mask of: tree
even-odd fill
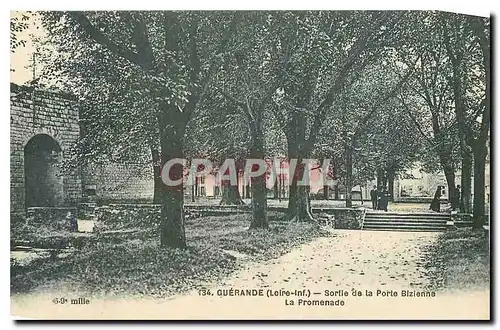
[[[475,111],[474,106],[477,108],[477,91],[472,90],[476,87],[481,88],[484,83],[484,77],[478,65],[482,56],[480,47],[475,39],[471,24],[474,18],[465,16],[448,13],[442,13],[439,18],[441,23],[443,44],[446,46],[447,54],[450,60],[452,69],[452,74],[450,78],[450,85],[453,86],[455,109],[459,129],[460,141],[460,146],[462,158],[462,171],[461,186],[462,190],[461,199],[462,212],[471,213],[471,187],[472,165],[472,151],[475,145],[475,137],[471,127],[478,116],[482,115],[482,111]],[[479,103],[483,102],[483,96],[479,95]],[[467,99],[476,101],[474,105],[467,101]],[[483,108],[481,104],[479,104],[479,108]]]
[[[104,94],[105,97],[123,98],[126,105],[132,100],[147,99],[149,106],[143,110],[150,112],[156,123],[161,165],[183,156],[183,141],[187,124],[200,102],[217,68],[223,60],[222,54],[237,26],[238,15],[218,12],[205,13],[191,12],[44,12],[44,24],[51,33],[53,42],[63,58],[79,67],[73,73],[76,79],[65,83],[73,93],[85,96],[102,93],[101,84],[119,86],[115,94]],[[175,163],[168,174],[171,180],[181,182],[175,186],[162,185],[161,245],[177,248],[186,248],[184,226],[183,197],[183,166]],[[125,94],[120,91],[126,85],[130,86],[130,92]],[[133,117],[127,120],[134,121],[138,119]]]
[[[482,55],[482,65],[484,69],[485,75],[484,102],[484,108],[477,138],[473,141],[474,149],[474,208],[473,212],[474,220],[474,227],[480,228],[484,221],[485,207],[484,209],[485,197],[485,161],[488,153],[487,144],[489,139],[491,108],[491,100],[490,95],[491,91],[490,44],[490,24],[489,20],[485,20],[477,17],[472,23],[473,28],[479,42]]]
[[[376,177],[377,181],[377,186],[383,186],[388,188],[391,198],[394,198],[394,182],[400,172],[406,169],[414,163],[418,158],[422,143],[420,135],[416,132],[413,124],[402,107],[397,98],[393,98],[388,100],[378,112],[373,117],[363,133],[359,136],[355,155],[354,156],[354,167],[357,173],[357,177],[359,181],[354,183],[361,184]]]
[[[484,174],[490,118],[489,109],[489,21],[483,18],[446,13],[423,13],[414,39],[410,39],[410,45],[407,49],[406,56],[413,51],[413,57],[419,59],[417,81],[419,88],[412,87],[415,97],[422,99],[432,114],[426,124],[422,120],[418,123],[417,117],[425,118],[425,113],[408,109],[408,100],[402,100],[422,135],[427,136],[428,145],[438,156],[446,176],[448,184],[449,195],[453,207],[455,190],[454,174],[456,166],[460,161],[462,170],[461,185],[462,190],[461,203],[464,212],[470,212],[472,156],[474,157],[474,226],[481,227],[484,212]],[[435,135],[431,137],[425,132],[429,125]],[[410,96],[410,100],[414,103],[415,99]],[[427,35],[425,39],[418,35]]]
[[[456,114],[460,133],[462,156],[462,202],[465,212],[470,213],[470,197],[471,185],[470,178],[472,161],[471,152],[474,157],[474,204],[473,215],[475,228],[480,228],[483,224],[485,196],[484,190],[485,182],[485,162],[487,154],[487,143],[489,136],[490,110],[490,86],[489,21],[483,18],[442,13],[441,19],[443,39],[452,68],[451,83],[453,87]]]
[[[396,122],[398,106],[394,99],[411,74],[411,70],[407,70],[404,76],[400,78],[396,75],[384,59],[367,67],[359,73],[363,76],[348,85],[338,103],[337,116],[333,117],[331,124],[337,128],[337,141],[342,147],[341,155],[344,162],[343,180],[346,190],[346,207],[352,207],[351,192],[357,178],[358,184],[362,184],[365,179],[369,179],[377,171],[381,169],[385,172],[389,168],[389,174],[394,176],[399,168],[399,160],[391,151],[398,150],[401,157],[405,158],[407,153],[401,153],[401,147],[395,137],[400,137],[407,133],[404,129],[404,121]],[[390,126],[384,120],[391,120]],[[353,175],[355,166],[357,174]],[[400,124],[401,131],[397,131]],[[390,115],[390,119],[386,117]]]
[[[389,26],[394,22],[392,13],[366,12],[361,13],[351,12],[323,12],[319,14],[299,13],[289,20],[291,26],[287,29],[287,33],[293,36],[291,47],[291,60],[281,95],[277,99],[278,107],[274,107],[276,118],[280,121],[287,139],[289,159],[297,159],[299,164],[305,159],[310,158],[318,140],[321,130],[331,111],[333,105],[342,93],[349,79],[355,80],[359,75],[355,74],[371,61],[381,48]],[[297,166],[297,171],[291,175],[290,195],[288,207],[288,212],[291,219],[299,221],[314,221],[310,210],[309,187],[304,185],[298,186],[297,182],[302,173],[306,173],[303,166]]]
[[[264,163],[265,151],[265,114],[269,104],[280,85],[289,60],[288,48],[280,43],[275,32],[283,21],[283,13],[270,13],[266,15],[253,12],[244,13],[242,19],[246,28],[238,30],[238,44],[231,49],[233,55],[230,62],[220,71],[221,85],[219,91],[224,97],[238,108],[248,127],[250,145],[248,158]],[[252,206],[253,214],[250,228],[268,228],[267,211],[267,200],[266,173],[251,177]],[[255,166],[257,172],[260,166]]]
[[[435,19],[435,13],[420,13],[418,23],[410,22],[408,28],[407,45],[398,49],[398,59],[408,66],[415,68],[415,73],[400,95],[400,100],[418,130],[426,140],[428,151],[436,154],[446,177],[450,202],[455,197],[455,172],[457,161],[457,148],[458,144],[456,119],[454,115],[453,96],[452,90],[448,79],[451,69],[448,64],[448,60],[445,47],[438,38],[427,38],[440,28]]]
[[[209,159],[214,167],[213,173],[217,173],[216,169],[222,165],[226,160],[231,159],[235,160],[235,165],[237,182],[236,186],[228,180],[223,180],[220,182],[222,190],[220,205],[244,205],[238,188],[238,184],[244,165],[244,160],[249,153],[248,128],[245,122],[241,120],[241,116],[237,108],[226,100],[216,89],[207,92],[205,99],[197,114],[188,125],[185,144],[186,146],[186,154],[188,159],[199,158]],[[224,175],[229,175],[230,169],[228,169]]]

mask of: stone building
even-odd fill
[[[59,93],[37,90],[33,88],[11,84],[10,135],[11,213],[23,213],[27,207],[40,206],[58,206],[76,204],[81,198],[82,192],[81,174],[77,171],[69,175],[62,175],[61,170],[57,165],[62,159],[65,150],[71,147],[79,137],[80,132],[78,110],[76,103],[70,96]]]
[[[81,131],[78,102],[71,96],[60,92],[42,90],[31,87],[11,84],[10,97],[11,106],[10,113],[10,131],[11,215],[23,215],[28,208],[37,207],[60,207],[75,206],[89,194],[94,194],[97,201],[104,200],[108,201],[151,200],[153,192],[152,174],[143,165],[133,164],[109,164],[105,166],[95,166],[64,171],[60,166],[65,154],[80,137]],[[137,175],[141,171],[145,175]]]

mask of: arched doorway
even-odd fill
[[[41,206],[58,206],[62,205],[64,201],[63,180],[62,172],[58,165],[62,157],[62,151],[58,143],[49,135],[39,134],[29,140],[24,149],[25,181],[25,203],[26,207]]]

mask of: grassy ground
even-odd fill
[[[186,232],[188,249],[182,250],[163,248],[159,247],[159,237],[149,231],[136,231],[103,236],[91,240],[91,244],[83,244],[68,258],[37,259],[26,266],[11,264],[11,294],[20,293],[38,289],[55,288],[62,286],[74,288],[81,292],[96,295],[124,294],[131,295],[167,296],[187,290],[208,285],[237,269],[244,261],[266,259],[276,257],[287,252],[293,247],[319,236],[329,234],[309,224],[291,224],[280,220],[277,214],[270,214],[270,230],[248,230],[250,219],[249,213],[229,216],[211,216],[186,221]]]
[[[436,288],[454,290],[485,289],[489,289],[490,283],[490,247],[488,237],[485,237],[482,229],[478,230],[474,230],[470,228],[462,228],[452,231],[441,234],[435,244],[426,248],[429,258],[426,267],[429,271],[429,275],[433,280],[433,285]]]

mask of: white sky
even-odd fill
[[[33,60],[33,54],[32,35],[39,36],[43,36],[44,32],[43,28],[35,18],[30,14],[27,15],[30,16],[29,24],[29,28],[17,34],[18,38],[27,41],[25,46],[19,46],[10,57],[10,68],[15,70],[10,73],[10,81],[19,84],[23,84],[31,80],[33,75],[31,69],[26,67],[31,64]],[[16,17],[21,18],[21,12],[11,12],[11,17]]]

